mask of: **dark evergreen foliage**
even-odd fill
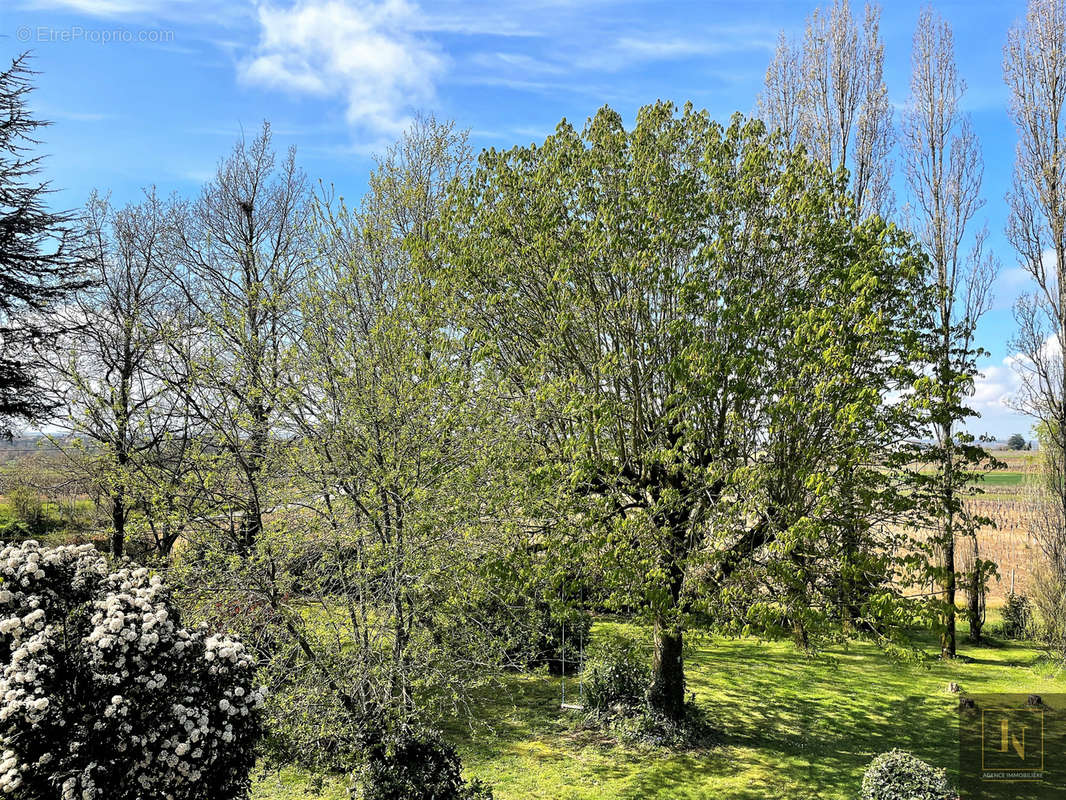
[[[28,103],[35,72],[29,68],[29,53],[14,58],[9,68],[0,73],[0,436],[10,437],[15,419],[39,417],[53,407],[48,395],[37,379],[38,364],[33,354],[36,347],[52,338],[57,331],[47,312],[66,295],[86,285],[80,274],[82,259],[75,218],[71,213],[51,211],[47,204],[50,186],[39,178],[42,157],[32,153],[39,144],[38,131],[49,124],[33,116]]]

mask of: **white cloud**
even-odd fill
[[[252,56],[240,64],[240,75],[246,82],[325,97],[336,96],[346,101],[348,121],[381,133],[395,135],[406,126],[411,109],[433,101],[436,80],[444,68],[444,58],[434,44],[416,34],[418,9],[404,0],[299,0],[293,6],[281,7],[264,3],[257,8],[261,36]]]
[[[965,426],[973,432],[993,432],[1000,440],[1016,432],[1028,435],[1035,423],[1033,418],[1017,410],[1012,404],[1023,393],[1023,380],[1019,370],[1025,371],[1026,358],[1021,352],[1016,352],[1002,359],[1001,365],[994,365],[984,368],[975,380],[973,397],[968,398],[968,405],[981,416],[979,420],[969,419]],[[1052,334],[1044,342],[1043,357],[1052,360],[1062,360],[1057,338]]]
[[[123,26],[134,21],[139,22],[152,19],[186,23],[205,23],[219,25],[232,25],[245,22],[251,5],[245,2],[220,3],[209,0],[27,0],[18,7],[24,10],[66,10],[85,17],[108,20]]]
[[[63,11],[72,13],[76,19],[83,18],[99,23],[83,26],[90,30],[135,30],[144,25],[165,25],[172,36],[180,25],[176,39],[151,43],[154,49],[187,54],[198,53],[198,49],[190,46],[178,46],[177,41],[187,43],[204,40],[202,31],[219,29],[246,30],[252,22],[253,4],[248,0],[221,3],[216,0],[25,0],[17,7],[25,11]],[[70,25],[71,30],[82,26]]]
[[[698,57],[709,57],[754,50],[772,52],[776,41],[776,33],[754,28],[723,28],[704,31],[697,35],[667,35],[621,36],[605,47],[583,53],[577,58],[576,63],[585,68],[611,72],[626,69],[638,64],[666,61]]]
[[[156,14],[174,5],[187,5],[190,0],[176,0],[172,2],[165,0],[36,0],[21,4],[24,9],[42,9],[57,8],[71,10],[88,16],[101,17],[137,16],[148,14]]]
[[[1003,365],[994,365],[984,368],[975,380],[974,394],[969,400],[969,405],[984,416],[985,412],[1009,408],[1007,402],[1016,392],[1019,386],[1019,378],[1012,366],[1013,357],[1008,357],[1003,360]]]
[[[979,418],[967,418],[963,427],[976,435],[990,434],[1003,441],[1015,432],[1028,436],[1033,424],[1033,420],[1010,407],[1009,400],[1017,393],[1020,383],[1019,377],[1011,365],[1012,357],[1003,359],[1002,365],[993,365],[984,368],[975,380],[975,394],[967,400],[967,405],[979,414]]]

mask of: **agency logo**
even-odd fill
[[[959,708],[959,761],[960,793],[963,800],[978,800],[1066,798],[1066,695],[1004,694],[962,696]]]

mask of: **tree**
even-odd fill
[[[59,314],[74,334],[62,337],[45,356],[57,395],[69,411],[64,424],[89,442],[98,479],[104,484],[111,518],[110,551],[115,558],[123,555],[127,521],[135,498],[129,484],[136,460],[148,458],[164,439],[169,403],[164,396],[166,384],[162,377],[163,336],[168,299],[165,266],[168,211],[152,189],[141,203],[115,210],[107,199],[94,194],[86,212],[92,284]]]
[[[975,570],[982,567],[976,555],[976,528],[983,520],[972,519],[962,501],[969,492],[978,467],[988,456],[971,435],[957,429],[960,423],[975,413],[965,405],[965,397],[972,392],[977,358],[984,352],[973,344],[977,323],[990,306],[996,263],[984,250],[986,232],[968,230],[983,202],[980,196],[983,168],[978,141],[960,105],[966,87],[955,66],[953,37],[949,25],[928,9],[922,12],[915,32],[912,59],[911,94],[902,119],[903,163],[913,205],[913,228],[932,264],[931,274],[936,301],[930,346],[931,378],[920,385],[937,447],[921,452],[922,460],[931,460],[936,468],[932,474],[919,474],[919,491],[927,500],[935,527],[934,542],[941,553],[937,573],[943,594],[941,653],[947,659],[955,656],[956,537],[969,530],[975,550]]]
[[[579,537],[590,558],[611,563],[603,572],[618,602],[643,607],[654,622],[654,650],[648,703],[655,714],[678,720],[684,713],[683,634],[686,614],[699,602],[714,608],[713,596],[729,602],[728,582],[742,573],[766,617],[801,611],[800,594],[816,592],[841,530],[830,476],[841,466],[835,453],[812,464],[791,498],[778,495],[781,451],[771,443],[795,441],[784,429],[814,423],[842,432],[902,380],[896,370],[908,357],[923,266],[904,236],[875,219],[860,225],[841,186],[824,168],[767,133],[761,124],[736,118],[724,129],[703,113],[663,103],[641,109],[631,131],[606,107],[579,133],[564,121],[541,146],[484,152],[471,179],[457,191],[440,224],[441,280],[450,286],[464,324],[481,343],[486,366],[501,377],[527,421],[523,424],[537,448],[531,471],[555,508],[548,527],[552,548]],[[840,458],[854,468],[859,449]],[[789,580],[786,598],[778,597],[781,577]],[[866,450],[871,465],[884,453]],[[876,368],[851,370],[872,359]]]
[[[1011,450],[1022,450],[1027,449],[1027,441],[1023,435],[1018,433],[1015,433],[1010,436],[1007,441],[1007,448]]]
[[[793,45],[781,33],[776,51],[766,73],[765,88],[758,102],[759,113],[770,127],[782,131],[791,142],[803,144],[811,154],[834,171],[845,168],[850,172],[850,185],[861,217],[876,213],[886,217],[891,210],[891,162],[888,156],[893,143],[892,114],[883,77],[883,46],[879,32],[880,9],[867,3],[861,30],[851,12],[849,0],[836,0],[828,11],[818,8],[809,16],[802,46]]]
[[[360,755],[376,763],[422,738],[424,724],[464,703],[474,689],[489,679],[503,655],[488,631],[483,610],[492,605],[497,564],[512,545],[508,535],[515,517],[498,510],[508,494],[510,427],[491,388],[474,368],[470,342],[458,335],[440,293],[410,254],[422,247],[450,180],[469,173],[467,135],[451,124],[421,117],[377,162],[361,205],[351,210],[327,191],[315,198],[309,226],[316,234],[297,301],[299,325],[293,329],[290,379],[277,402],[279,413],[273,431],[286,439],[274,458],[287,502],[277,505],[242,559],[210,549],[192,565],[194,585],[218,586],[210,604],[236,609],[232,614],[205,609],[261,640],[274,693],[267,710],[284,725],[273,743],[287,756],[316,767],[351,768]]]
[[[182,292],[183,308],[174,317],[167,339],[170,356],[169,385],[180,392],[203,437],[201,477],[216,506],[228,512],[234,547],[247,552],[262,529],[264,512],[269,506],[269,463],[288,379],[286,359],[298,328],[298,300],[310,252],[307,180],[297,167],[293,149],[279,164],[272,149],[270,127],[266,124],[252,142],[242,140],[218,167],[215,178],[205,186],[198,200],[178,204],[166,259],[171,276]]]
[[[1012,361],[1021,381],[1014,401],[1016,408],[1036,419],[1041,441],[1049,499],[1045,503],[1044,518],[1066,526],[1066,471],[1063,467],[1066,438],[1066,377],[1061,356],[1066,349],[1066,285],[1060,272],[1066,260],[1066,97],[1066,9],[1060,0],[1030,0],[1025,19],[1010,30],[1004,56],[1004,75],[1010,94],[1010,109],[1018,134],[1007,236],[1037,286],[1033,292],[1018,299],[1014,311],[1018,329],[1011,344],[1019,355]],[[1040,525],[1037,534],[1052,537],[1042,544],[1046,552],[1057,558],[1062,555],[1054,525]],[[1066,561],[1050,561],[1049,568],[1066,581]]]
[[[424,241],[450,180],[468,173],[470,160],[466,134],[431,118],[421,118],[378,160],[360,209],[351,212],[323,197],[317,208],[322,250],[312,266],[302,309],[304,327],[299,346],[301,399],[289,422],[300,434],[299,456],[290,467],[322,502],[314,504],[329,537],[354,558],[328,560],[336,579],[353,588],[345,615],[362,631],[390,643],[389,658],[375,666],[376,654],[362,650],[365,701],[409,720],[415,708],[416,640],[434,612],[427,605],[462,594],[452,582],[471,577],[462,565],[480,562],[477,518],[484,513],[483,490],[500,479],[487,470],[497,453],[498,426],[473,369],[467,343],[451,332],[439,294],[411,260],[411,250]]]
[[[14,58],[10,67],[0,73],[0,252],[0,436],[10,437],[15,419],[39,418],[54,408],[52,399],[38,382],[39,365],[32,348],[55,337],[57,328],[47,312],[72,293],[86,285],[80,274],[81,258],[72,214],[50,211],[45,204],[50,190],[48,184],[38,180],[42,157],[29,154],[40,142],[34,136],[49,123],[34,118],[27,105],[33,86],[28,53]]]
[[[771,128],[780,131],[791,145],[799,145],[834,172],[847,172],[849,184],[860,217],[876,214],[886,218],[892,209],[890,150],[893,143],[892,112],[883,78],[883,46],[879,32],[880,9],[875,5],[866,4],[861,30],[847,0],[835,0],[828,10],[817,8],[809,15],[802,44],[792,43],[781,33],[765,78],[765,88],[757,103],[760,115]],[[869,569],[879,560],[867,561],[870,551],[861,552],[869,542],[872,527],[859,498],[866,483],[881,484],[880,476],[857,474],[853,460],[845,459],[836,477],[842,518],[849,520],[843,527],[836,593],[840,614],[846,618],[858,618],[862,601],[884,577]],[[856,455],[874,430],[841,431],[843,450]],[[783,465],[781,490],[794,493],[785,487],[794,480]],[[806,443],[795,443],[800,451],[813,454]],[[801,429],[790,425],[793,434]]]

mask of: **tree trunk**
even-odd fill
[[[122,557],[124,552],[125,527],[129,512],[126,496],[125,486],[127,467],[130,459],[128,450],[125,444],[127,433],[125,422],[120,425],[117,451],[116,456],[118,466],[119,478],[112,492],[111,502],[112,529],[110,533],[109,549],[112,556],[117,559]]]
[[[653,712],[673,720],[679,720],[683,718],[685,685],[683,661],[683,634],[679,627],[669,626],[660,614],[655,620],[654,641],[654,652],[652,666],[652,681],[647,693],[648,704]]]
[[[982,643],[983,613],[979,571],[975,568],[971,578],[972,584],[969,590],[968,599],[969,633],[969,640],[974,643]]]
[[[239,549],[244,556],[251,553],[262,532],[263,526],[263,512],[260,493],[264,459],[268,438],[268,424],[267,413],[260,405],[254,409],[255,419],[249,439],[249,448],[245,470],[247,490],[241,517]]]
[[[242,555],[247,555],[251,553],[262,531],[262,513],[259,503],[258,495],[252,490],[245,499],[245,505],[242,510],[239,528],[239,549]]]
[[[967,578],[967,606],[969,622],[969,640],[973,643],[981,643],[985,612],[985,595],[984,576],[981,563],[977,539],[976,531],[972,534],[973,546],[973,566]]]
[[[682,624],[678,613],[673,620],[668,619],[665,613],[661,611],[656,614],[654,632],[654,646],[651,683],[647,692],[647,701],[652,712],[675,721],[682,720],[684,712],[685,684],[683,658],[683,639]],[[674,611],[678,612],[685,574],[679,556],[675,553],[667,571],[670,576],[670,594]],[[682,548],[685,535],[681,534],[674,543]]]
[[[954,540],[953,533],[946,536],[943,546],[944,555],[943,566],[945,570],[944,589],[945,615],[944,624],[941,636],[941,654],[944,659],[954,658],[956,654],[956,615],[955,611],[956,589],[955,557],[954,550]]]
[[[956,466],[953,456],[953,432],[951,423],[941,425],[939,433],[941,452],[943,518],[941,531],[942,541],[942,568],[944,572],[944,623],[941,635],[941,658],[952,659],[956,656],[956,589],[954,509],[954,486]],[[941,366],[941,385],[945,387],[951,375],[950,366],[945,359]],[[950,349],[950,332],[945,328],[943,335],[943,345],[945,353]],[[945,406],[950,400],[950,396],[944,396]]]
[[[123,557],[124,547],[125,526],[128,514],[123,487],[117,487],[112,495],[112,529],[110,533],[109,551],[115,559]]]

